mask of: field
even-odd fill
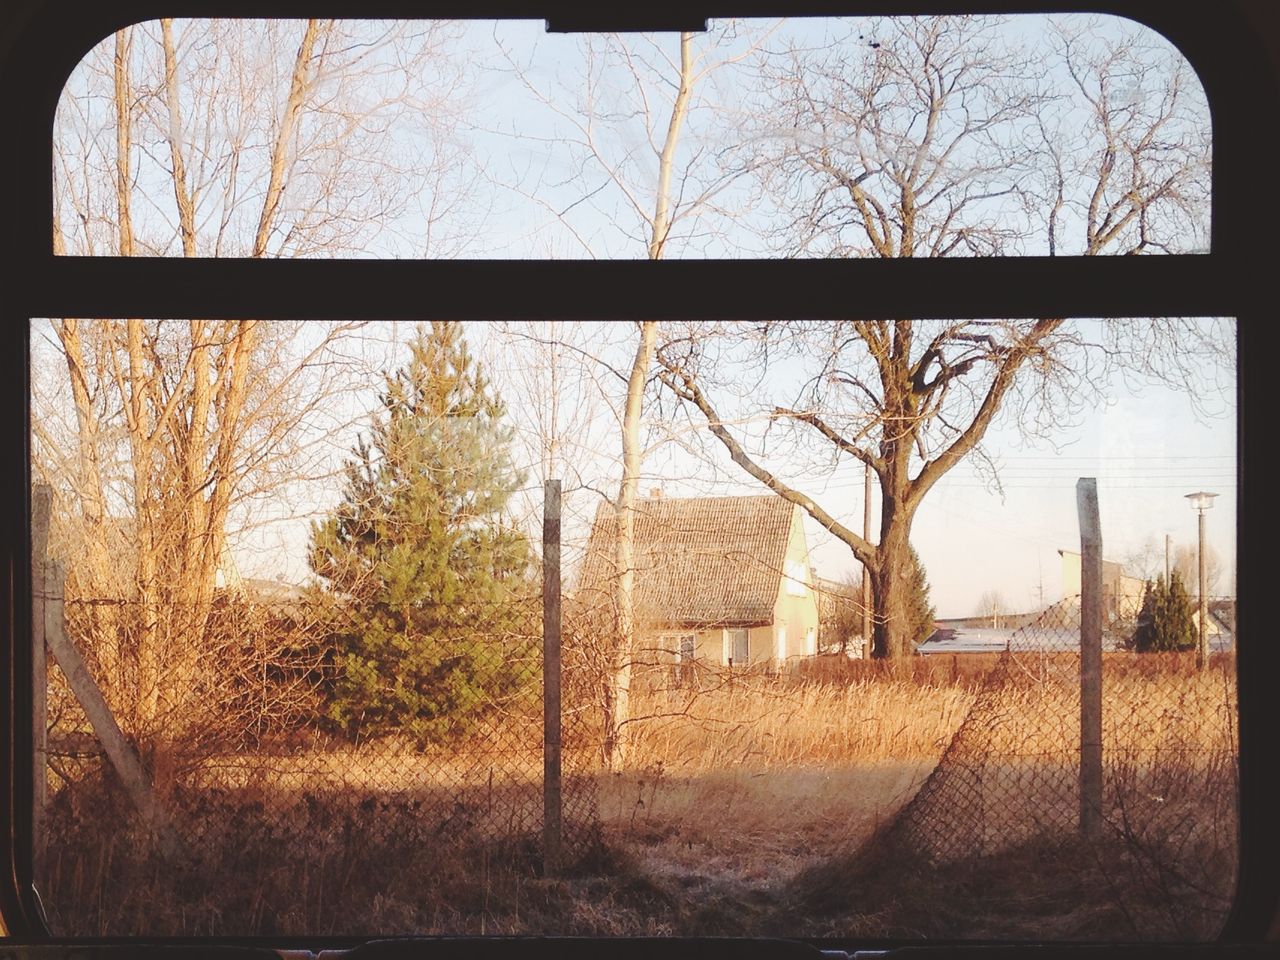
[[[190,826],[184,858],[169,863],[147,855],[124,802],[100,777],[65,786],[55,798],[41,890],[56,930],[70,934],[282,932],[349,933],[803,934],[1024,935],[1047,923],[1066,936],[1135,936],[1136,915],[1097,892],[1135,869],[1125,849],[1096,845],[1085,851],[1014,829],[1046,802],[1026,787],[1047,764],[1072,781],[1075,743],[1034,722],[1054,697],[1032,685],[987,687],[952,664],[897,672],[875,669],[796,679],[755,678],[708,689],[651,689],[637,697],[627,762],[616,772],[587,769],[584,758],[567,757],[566,814],[573,857],[556,879],[541,876],[539,835],[540,757],[518,765],[489,754],[408,758],[405,747],[374,743],[355,750],[308,748],[287,756],[224,758],[173,797]],[[1234,718],[1220,710],[1227,669],[1198,677],[1180,662],[1108,662],[1109,774],[1148,786],[1159,778],[1168,800],[1151,824],[1167,824],[1180,785],[1200,792],[1227,752],[1234,756]],[[959,837],[986,809],[983,833],[1007,835],[986,855],[913,862],[916,849],[901,847],[904,825],[933,825]],[[1183,856],[1214,854],[1212,880],[1227,899],[1234,856],[1234,793],[1189,839],[1178,848]],[[990,808],[960,810],[942,785],[962,782],[968,754],[986,750]],[[1153,724],[1135,704],[1172,703]],[[986,714],[1020,718],[1019,724],[981,724]],[[900,844],[886,860],[886,836]]]

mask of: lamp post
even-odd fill
[[[1206,611],[1205,517],[1206,511],[1212,508],[1214,499],[1218,494],[1201,491],[1186,496],[1198,513],[1198,523],[1199,543],[1198,550],[1199,582],[1199,638],[1197,664],[1202,671],[1207,668],[1209,656]]]

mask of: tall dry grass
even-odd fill
[[[661,765],[670,773],[693,774],[742,768],[835,767],[869,761],[914,760],[939,756],[974,702],[975,690],[973,682],[917,682],[912,679],[863,679],[850,682],[819,682],[796,678],[752,676],[706,690],[674,689],[643,690],[634,698],[628,764],[636,769]]]
[[[1095,837],[1082,837],[1079,830],[1080,699],[1078,661],[1069,655],[1022,655],[1006,660],[981,691],[970,714],[929,779],[896,820],[867,843],[804,870],[795,883],[795,912],[814,935],[843,931],[897,935],[913,930],[924,936],[1197,939],[1215,935],[1231,903],[1238,852],[1237,815],[1235,672],[1231,657],[1216,657],[1207,672],[1196,670],[1193,656],[1116,654],[1103,659],[1103,789],[1100,830]]]
[[[540,766],[522,763],[516,777],[489,777],[488,762],[476,757],[423,754],[389,742],[349,748],[310,746],[291,756],[243,756],[209,766],[184,802],[217,808],[216,826],[193,841],[191,858],[179,865],[152,860],[112,785],[100,776],[59,790],[42,892],[60,934],[332,933],[835,934],[1024,935],[1035,928],[1123,935],[1125,916],[1108,884],[1137,884],[1153,861],[1077,850],[1054,860],[1033,836],[1004,855],[937,865],[912,860],[911,896],[884,887],[907,877],[847,857],[897,816],[963,728],[987,770],[1011,773],[999,806],[1006,814],[1046,804],[1026,780],[1049,766],[1069,785],[1078,751],[1078,705],[1069,682],[1044,683],[1045,671],[1068,669],[1064,662],[1025,660],[1023,682],[984,686],[973,662],[914,663],[906,669],[871,664],[797,676],[706,676],[636,686],[627,768],[596,775],[602,828],[563,879],[540,877],[536,820],[508,814],[501,840],[484,834],[499,818],[471,816],[472,809],[500,810],[490,796],[510,789],[511,811],[538,800]],[[1183,801],[1207,777],[1218,786],[1234,759],[1234,671],[1228,663],[1200,675],[1182,658],[1107,657],[1104,680],[1108,775],[1137,842],[1173,837],[1186,857],[1220,855],[1235,834],[1194,828],[1205,811]],[[469,821],[423,814],[428,773],[461,802],[442,808]],[[987,696],[984,725],[970,713]]]

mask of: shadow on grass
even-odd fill
[[[1137,850],[1121,836],[1109,833],[1094,842],[1064,832],[1034,837],[991,853],[936,862],[898,842],[892,826],[880,832],[857,852],[834,857],[799,873],[788,887],[778,911],[765,922],[763,934],[784,926],[808,936],[868,936],[897,938],[1096,941],[1103,940],[1204,940],[1214,937],[1225,921],[1234,885],[1234,857],[1225,853],[1215,862],[1196,863],[1196,882],[1173,861],[1174,851]]]

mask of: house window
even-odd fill
[[[678,662],[691,662],[695,659],[696,653],[696,634],[685,634],[678,637],[676,650]]]
[[[743,666],[750,664],[749,639],[749,632],[746,628],[728,630],[726,642],[726,660],[734,665]]]
[[[787,594],[793,596],[803,596],[807,593],[805,583],[808,578],[806,565],[803,560],[792,559],[785,562],[786,588]]]

